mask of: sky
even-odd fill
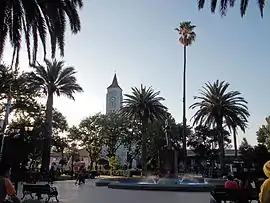
[[[234,8],[229,10],[226,17],[221,17],[219,13],[211,14],[208,4],[203,11],[198,11],[195,0],[105,0],[84,0],[84,7],[80,12],[82,30],[77,36],[67,32],[66,36],[65,57],[66,65],[75,67],[78,72],[77,76],[78,82],[84,89],[84,93],[75,94],[75,102],[64,97],[55,98],[54,106],[64,114],[67,118],[69,125],[76,125],[85,117],[100,112],[105,113],[106,89],[110,84],[116,71],[119,84],[125,93],[129,95],[131,87],[143,85],[151,86],[157,91],[161,91],[161,95],[166,99],[164,103],[177,121],[182,122],[182,82],[183,60],[183,49],[178,40],[178,35],[175,29],[181,21],[190,21],[197,26],[195,31],[197,35],[196,41],[187,50],[187,106],[191,105],[194,101],[193,97],[198,95],[198,90],[208,81],[212,82],[218,79],[230,83],[230,90],[238,90],[248,102],[249,111],[251,115],[249,119],[249,127],[244,134],[239,132],[238,140],[239,144],[245,136],[251,144],[256,144],[256,132],[261,125],[265,123],[265,117],[270,115],[269,107],[270,101],[270,55],[269,51],[270,47],[270,25],[270,11],[268,3],[266,6],[264,19],[260,18],[259,11],[255,2],[251,1],[245,17],[241,19],[238,5]],[[27,55],[23,47],[20,59],[20,69],[29,71]],[[11,62],[12,51],[8,44],[5,49],[3,60],[7,63]],[[188,124],[191,124],[190,119],[195,111],[187,110]],[[40,49],[39,61],[42,61],[42,49]],[[58,55],[57,59],[61,59]]]

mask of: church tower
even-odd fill
[[[112,84],[107,88],[106,103],[106,114],[118,111],[121,108],[123,99],[122,90],[118,84],[116,73],[115,74],[113,78]]]

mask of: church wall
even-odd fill
[[[106,114],[118,111],[121,107],[122,106],[123,98],[122,90],[118,85],[116,75],[113,81],[113,84],[115,81],[118,87],[111,87],[107,88],[106,101]],[[127,149],[122,145],[117,149],[116,154],[117,158],[118,156],[119,161],[122,166],[126,164],[127,164]],[[106,159],[106,157],[107,153],[106,146],[102,146],[102,158]],[[136,164],[132,165],[135,166],[136,166]]]

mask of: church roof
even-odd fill
[[[121,89],[119,85],[118,84],[116,73],[115,72],[112,83],[107,89],[112,88],[120,88]]]

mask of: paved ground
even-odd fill
[[[143,191],[119,190],[113,189],[109,189],[106,187],[95,187],[93,181],[87,181],[85,185],[78,186],[74,185],[74,181],[63,181],[55,184],[58,188],[59,194],[59,198],[62,203],[182,203],[210,203],[210,194],[206,193],[197,193],[167,192]]]
[[[59,198],[61,203],[210,203],[210,193],[199,193],[191,192],[187,193],[181,192],[169,192],[147,191],[141,191],[123,190],[109,189],[106,187],[95,187],[93,181],[87,181],[85,185],[78,186],[74,185],[74,181],[63,181],[55,183],[59,193]],[[21,195],[21,187],[19,187],[19,195]],[[55,203],[54,199],[51,203]],[[37,203],[36,201],[31,203]]]
[[[59,190],[60,196],[60,200],[66,203],[112,203],[167,203],[165,202],[176,203],[182,202],[189,203],[199,203],[197,202],[205,203],[209,203],[210,198],[209,194],[205,193],[189,193],[167,192],[141,191],[121,190],[109,189],[106,187],[95,187],[93,181],[87,181],[86,185],[76,186],[75,187],[74,182],[62,182],[57,184]]]

